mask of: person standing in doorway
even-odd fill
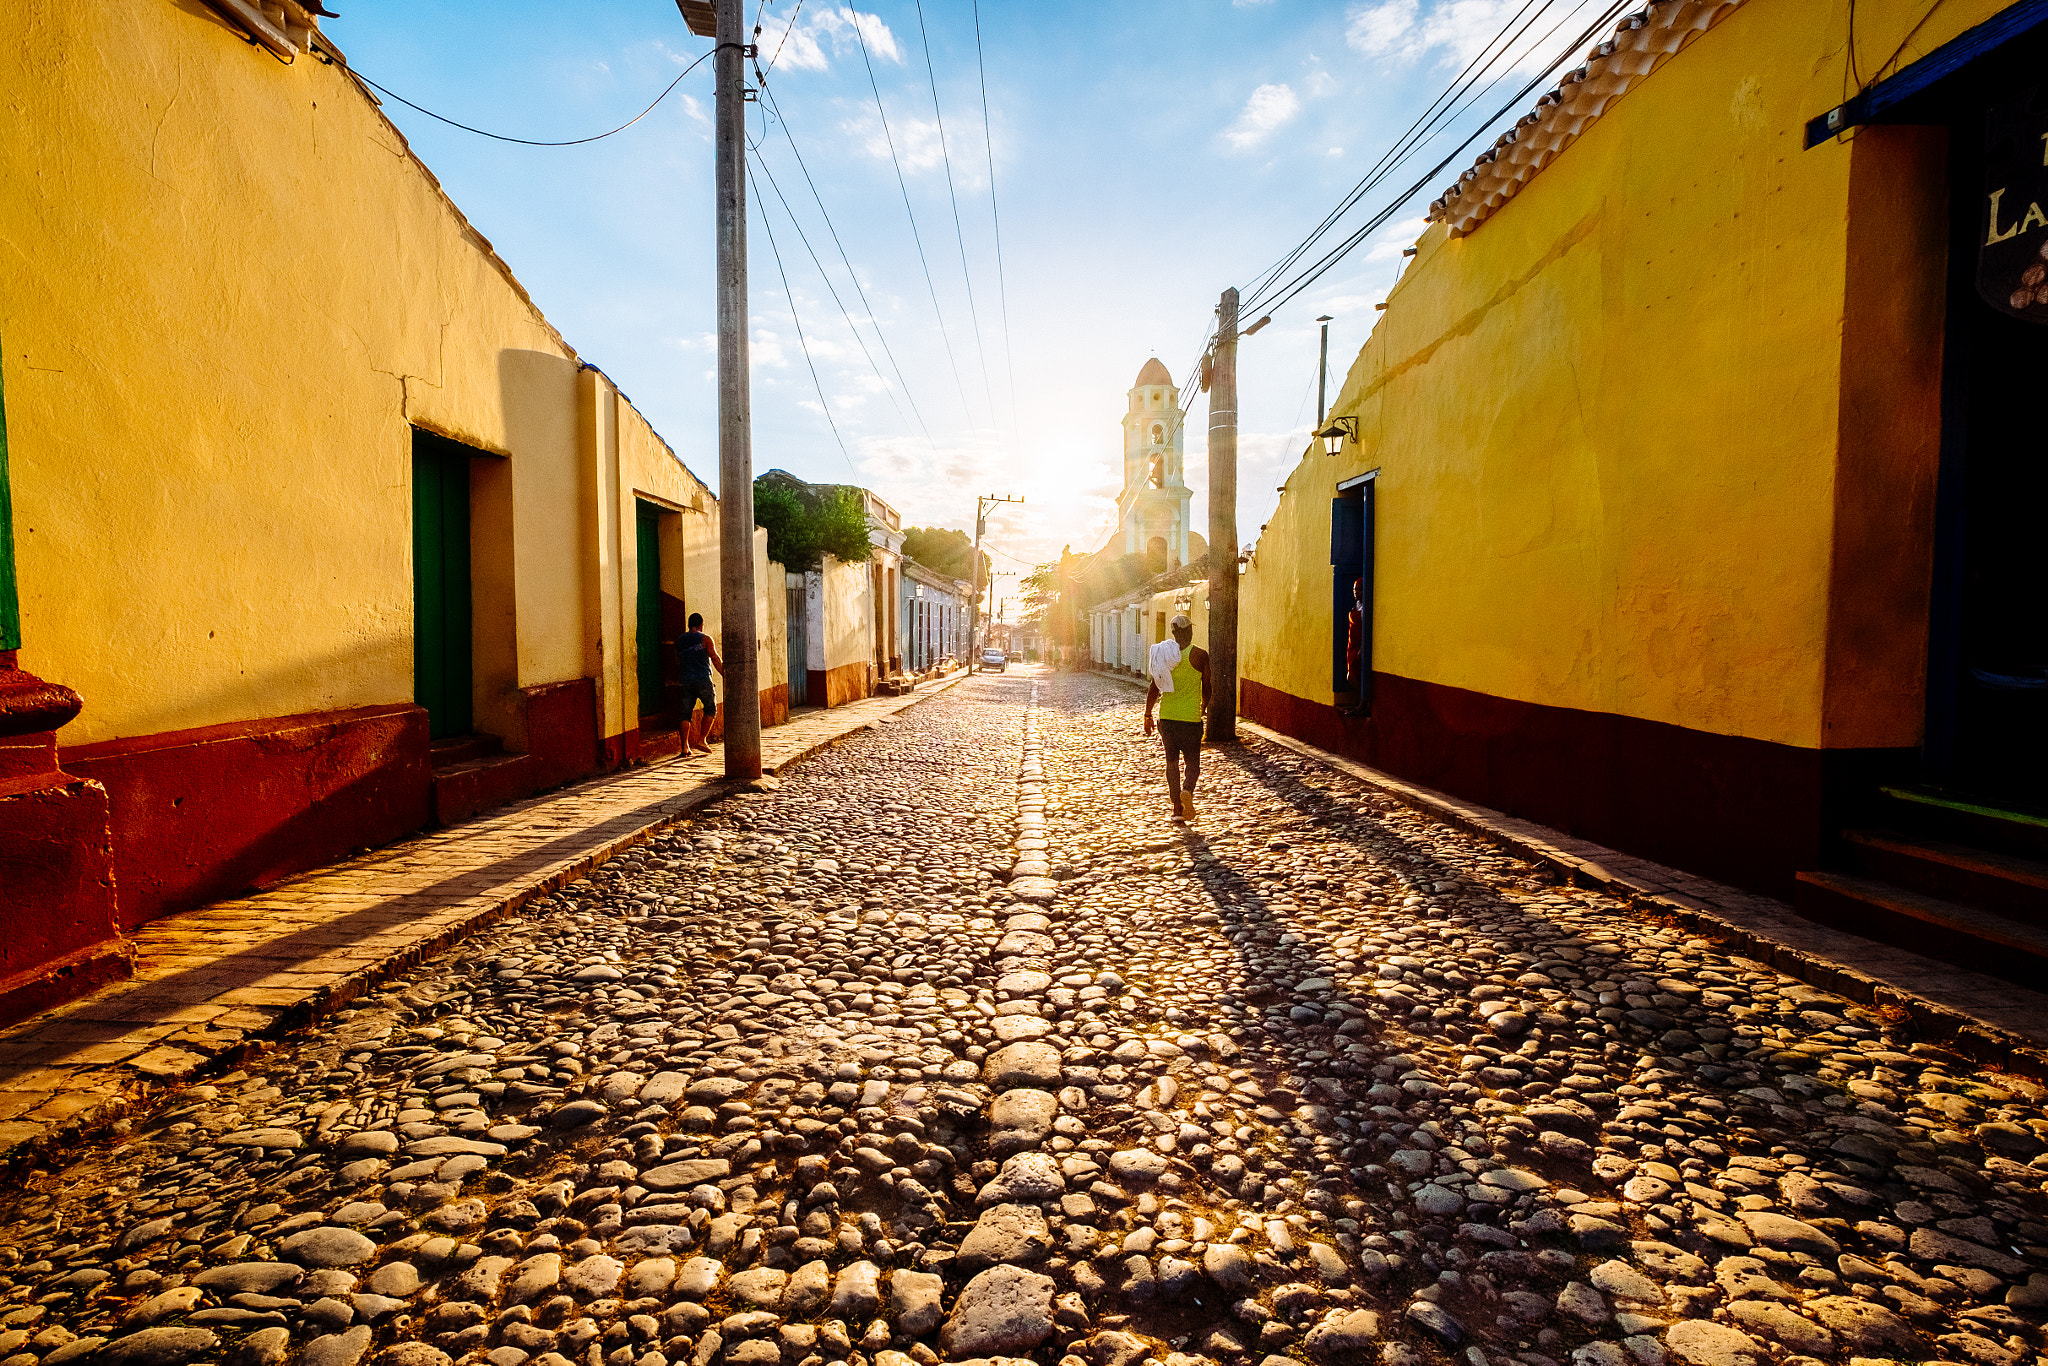
[[[700,612],[688,616],[687,631],[677,638],[676,646],[679,657],[683,730],[683,748],[685,756],[711,754],[708,737],[718,707],[711,675],[714,667],[722,677],[723,665],[712,639],[702,630],[703,618]],[[696,715],[699,702],[702,706],[701,718]]]
[[[1209,657],[1206,651],[1192,645],[1193,627],[1190,618],[1183,614],[1175,616],[1170,624],[1172,640],[1152,646],[1147,661],[1151,680],[1146,699],[1144,729],[1148,736],[1155,730],[1154,709],[1158,711],[1157,730],[1161,737],[1166,760],[1167,782],[1173,822],[1180,823],[1195,817],[1194,792],[1199,778],[1203,723],[1210,697]]]

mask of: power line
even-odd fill
[[[858,478],[859,472],[853,463],[831,413],[820,379],[803,333],[792,290],[766,212],[762,216],[762,226],[768,238],[790,308],[793,324],[825,416],[851,472]],[[754,182],[750,165],[748,171],[749,182]],[[756,183],[754,196],[759,197]]]
[[[982,43],[978,0],[973,0],[977,61],[984,118],[984,141],[988,165],[989,189],[1004,341],[1004,350],[1012,416],[1011,427],[1014,441],[1019,439],[1014,370],[1014,353],[1007,310],[1007,292],[1000,231],[1000,217],[997,199],[991,124]]]
[[[1285,305],[1317,280],[1429,184],[1438,174],[1554,73],[1578,47],[1635,0],[1616,0],[1559,56],[1423,176],[1312,265],[1279,288],[1269,289],[1257,307],[1268,314]]]
[[[850,23],[861,51],[876,101],[882,129],[899,184],[917,251],[933,304],[942,339],[963,405],[963,413],[972,424],[972,414],[944,318],[918,230],[908,194],[907,185],[895,147],[869,53],[860,25],[856,19]]]
[[[761,84],[761,91],[782,130],[846,270],[885,355],[889,358],[903,392],[904,398],[936,454],[936,444],[923,417],[900,364],[894,356],[879,321],[879,315],[866,296],[861,282],[797,145],[787,119],[766,80],[766,73],[757,71]]]
[[[926,55],[928,75],[934,103],[935,116],[951,205],[971,321],[984,382],[985,395],[989,403],[992,425],[998,425],[992,390],[965,246],[955,184],[950,164],[950,159],[929,39],[922,10],[922,0],[914,0],[920,27],[920,36]]]
[[[1246,287],[1246,308],[1254,306],[1260,291],[1303,255],[1340,217],[1429,136],[1443,110],[1476,82],[1475,67],[1483,71],[1507,51],[1506,45],[1495,51],[1510,29],[1539,0],[1524,0],[1523,6],[1497,32],[1378,159],[1367,172],[1305,238]],[[1541,0],[1540,16],[1555,0]]]
[[[898,410],[899,416],[904,416],[896,395],[896,387],[890,384],[872,355],[850,313],[845,306],[795,215],[763,158],[758,158],[749,165],[758,165],[761,173],[767,180],[818,271],[834,303],[838,307],[874,372]],[[758,153],[758,145],[753,146]]]
[[[350,75],[423,115],[463,131],[495,140],[536,147],[559,147],[583,145],[610,137],[631,127],[652,112],[685,77],[713,53],[707,52],[692,62],[645,108],[633,118],[609,131],[588,137],[562,141],[541,141],[502,135],[461,123],[423,107],[390,90],[358,70],[344,64],[344,68]]]
[[[792,34],[803,7],[804,0],[798,0],[789,21],[766,70],[771,71],[779,59],[781,52]],[[766,72],[761,72],[760,77],[765,89],[765,80]]]

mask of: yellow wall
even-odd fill
[[[1843,99],[1847,0],[1750,0],[1631,90],[1505,206],[1463,238],[1433,225],[1330,409],[1360,418],[1359,440],[1334,460],[1314,447],[1297,466],[1243,583],[1242,675],[1308,700],[1330,701],[1329,501],[1339,481],[1379,468],[1375,665],[1382,672],[1529,702],[1631,716],[1798,746],[1913,745],[1918,737],[1927,555],[1909,547],[1870,582],[1836,562],[1884,538],[1839,530],[1837,512],[1892,498],[1909,526],[1931,503],[1936,414],[1925,365],[1939,363],[1942,184],[1912,140],[1877,135],[1801,151],[1804,122]],[[1928,10],[1919,0],[1860,0],[1856,28],[1866,74]],[[1907,62],[2003,6],[1978,0],[1940,8],[1899,60]],[[1854,634],[1855,673],[1892,681],[1883,698],[1827,685],[1832,637],[1839,661]],[[1920,631],[1846,632],[1842,620],[1881,598]],[[1874,290],[1892,302],[1856,313],[1859,336],[1842,345],[1849,301]],[[1911,383],[1887,382],[1902,363],[1921,366]],[[1845,436],[1845,394],[1862,402]],[[1881,188],[1852,195],[1852,177]]]
[[[288,65],[249,45],[202,5],[163,0],[114,7],[24,0],[0,8],[0,268],[0,312],[26,667],[81,691],[86,709],[61,735],[66,746],[249,719],[412,700],[411,425],[419,425],[486,452],[472,464],[477,725],[521,746],[518,688],[588,676],[599,680],[601,729],[612,736],[634,725],[634,496],[685,511],[676,566],[685,598],[717,631],[717,501],[603,376],[584,366],[342,68],[304,54]],[[780,610],[780,573],[763,579]]]

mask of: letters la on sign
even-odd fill
[[[2048,110],[2039,87],[1991,109],[1987,127],[1985,212],[1976,282],[1982,298],[1996,308],[2032,322],[2048,324],[2048,216],[2041,205],[2048,202]]]

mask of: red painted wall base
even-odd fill
[[[1569,834],[1739,886],[1791,899],[1796,871],[1816,867],[1824,830],[1825,779],[1834,763],[1856,761],[1863,752],[1827,752],[1714,734],[1642,719],[1533,704],[1382,673],[1376,674],[1371,716],[1348,716],[1329,703],[1309,701],[1248,679],[1241,683],[1241,714],[1251,720],[1403,778]]]
[[[55,748],[46,734],[36,738],[53,763],[40,784],[16,772],[0,799],[0,935],[0,1024],[11,1023],[85,994],[132,971],[132,946],[119,936],[107,793],[100,784],[54,770]],[[5,748],[18,754],[25,748],[11,737]]]
[[[106,789],[122,927],[128,928],[344,857],[354,849],[389,843],[425,825],[432,815],[426,712],[408,703],[251,721],[66,748],[61,753],[66,770],[98,781]]]

